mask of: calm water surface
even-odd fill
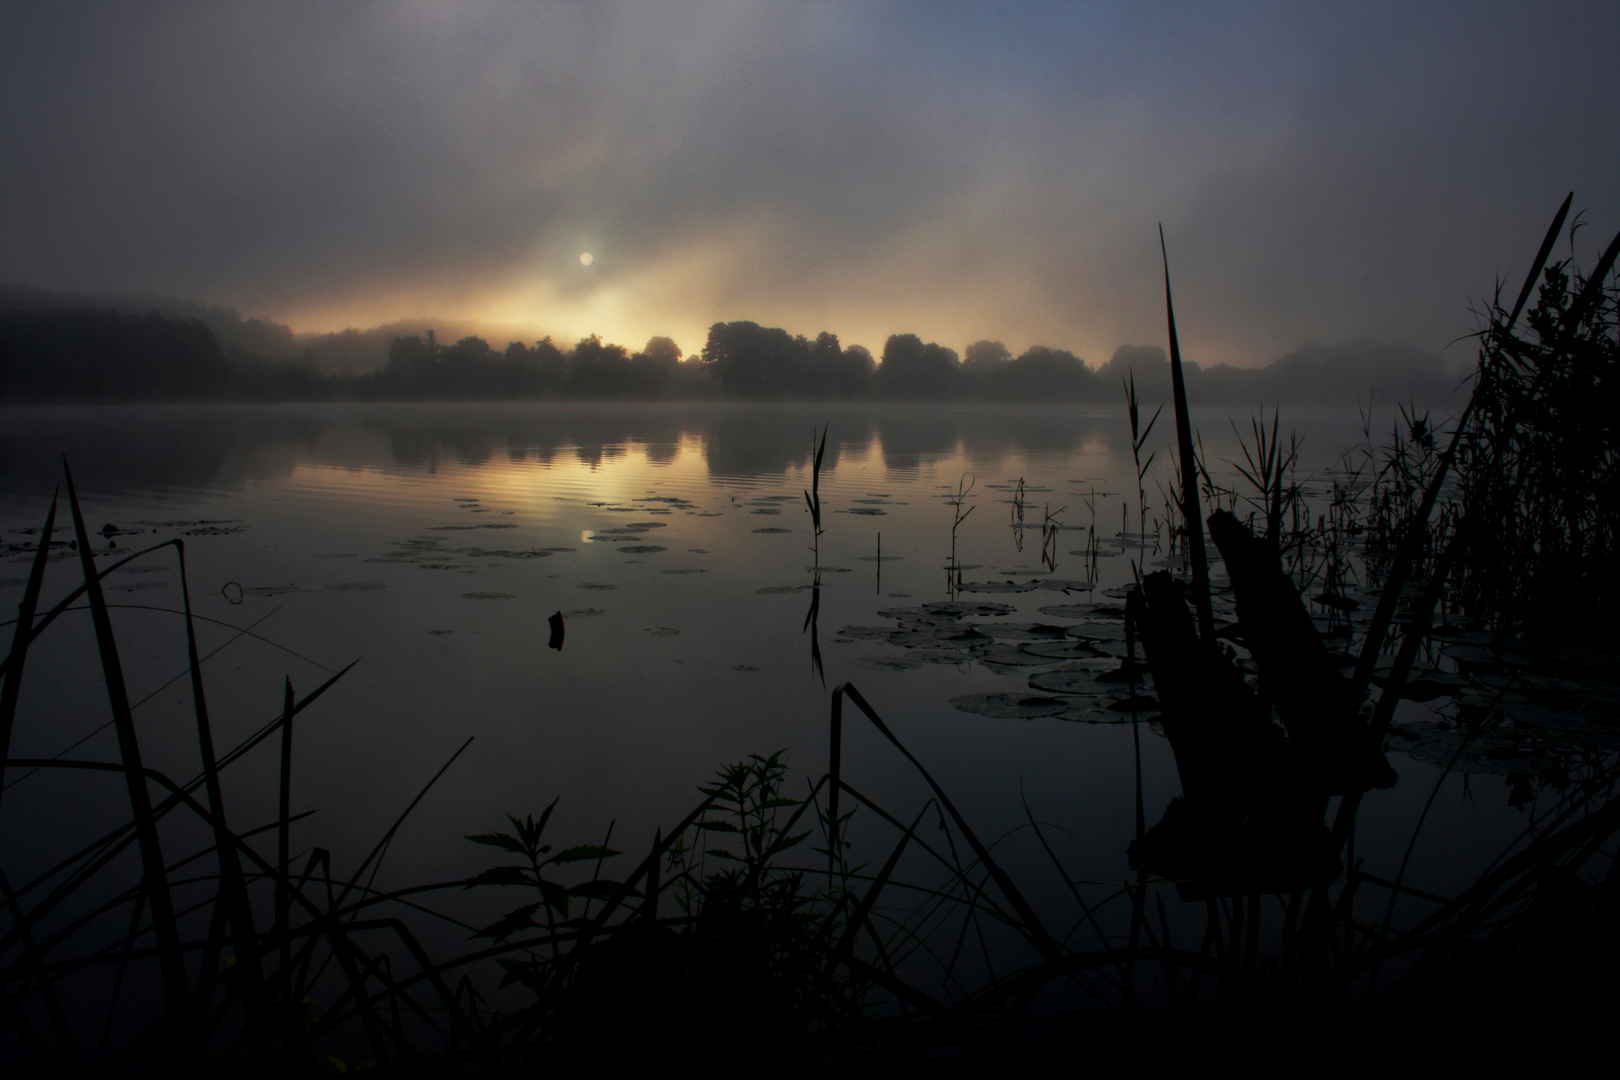
[[[302,694],[357,658],[356,668],[298,721],[294,802],[319,812],[298,825],[298,841],[354,857],[368,848],[439,767],[469,738],[474,740],[418,808],[392,850],[387,875],[397,881],[462,876],[488,859],[460,838],[560,800],[558,839],[584,843],[616,821],[616,836],[635,846],[695,803],[694,787],[723,762],[786,747],[797,771],[818,776],[825,767],[829,688],[853,681],[989,837],[1012,831],[1031,813],[1065,827],[1071,868],[1084,878],[1122,879],[1134,800],[1131,728],[1096,695],[1062,718],[998,719],[957,710],[949,702],[964,695],[1023,691],[1034,666],[937,655],[917,666],[876,631],[898,627],[893,610],[946,600],[955,492],[970,485],[955,543],[965,582],[1045,582],[1031,591],[964,595],[1017,610],[963,623],[1085,623],[1084,610],[1042,614],[1041,607],[1120,603],[1104,594],[1131,577],[1117,534],[1136,530],[1135,481],[1124,417],[1065,408],[679,404],[7,410],[0,440],[0,538],[13,545],[33,539],[67,453],[94,531],[111,524],[118,553],[178,535],[185,538],[192,596],[206,623],[202,645],[217,742],[229,747],[277,715],[285,677]],[[114,575],[115,622],[149,765],[189,777],[197,767],[183,651],[179,595],[173,552],[165,549]],[[30,659],[13,755],[115,759],[88,617],[66,616]],[[11,773],[6,811],[40,823],[40,832],[7,840],[8,857],[35,863],[124,810],[121,782],[90,783],[66,793],[56,778]],[[1494,794],[1437,802],[1431,827],[1446,845],[1411,881],[1443,889],[1522,820]],[[1399,786],[1368,798],[1357,855],[1397,859],[1435,771],[1398,753]],[[925,790],[895,752],[860,723],[846,733],[847,779],[896,808],[919,805]],[[231,806],[238,827],[273,817],[275,753],[269,748],[232,769]],[[1361,437],[1353,415],[1302,414],[1302,475],[1330,466]],[[830,426],[820,488],[824,511],[818,617],[807,627],[816,558],[803,492],[811,483],[812,431]],[[1143,727],[1148,823],[1178,791],[1168,746]],[[1212,469],[1241,456],[1225,412],[1195,417]],[[1148,514],[1162,518],[1171,426],[1156,430]],[[1081,550],[1093,525],[1104,540],[1095,591],[1060,589],[1087,576]],[[0,570],[0,604],[16,603],[29,557],[13,552]],[[1049,510],[1060,520],[1055,566],[1043,566],[1041,526]],[[78,582],[75,560],[52,563],[47,600]],[[565,616],[564,648],[548,649],[548,616]],[[1022,534],[1010,499],[1020,478],[1026,490]],[[1007,660],[1020,642],[996,639]],[[812,628],[825,670],[812,663]]]

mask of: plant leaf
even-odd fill
[[[488,833],[484,834],[469,835],[464,838],[476,843],[499,847],[511,852],[519,854],[527,854],[527,850],[521,842],[510,835],[498,833]]]
[[[603,859],[621,854],[620,851],[599,845],[582,845],[563,850],[548,860],[548,863],[562,863],[592,859]]]

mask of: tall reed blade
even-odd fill
[[[254,1072],[265,1075],[271,1064],[272,1038],[265,1025],[269,1012],[265,1007],[257,937],[247,887],[234,837],[229,830],[202,676],[186,566],[184,540],[174,540],[181,579],[189,674],[198,734],[198,744],[221,875],[221,896],[231,927],[236,970],[243,983],[248,1034],[252,1044]],[[212,964],[205,963],[204,973],[211,973]]]
[[[1572,203],[1573,192],[1569,192],[1562,204],[1540,247],[1505,326],[1506,330],[1511,331],[1529,298],[1560,234]]]
[[[284,681],[284,701],[281,722],[279,789],[276,934],[280,952],[280,980],[284,1007],[290,1008],[292,957],[291,959],[290,919],[292,903],[292,888],[290,876],[290,826],[293,719],[295,712],[295,694],[288,676]]]
[[[1593,272],[1587,279],[1585,286],[1576,302],[1570,308],[1564,322],[1565,333],[1574,333],[1581,323],[1603,295],[1606,280],[1620,255],[1620,234],[1617,234],[1603,254]]]
[[[0,762],[4,761],[9,752],[9,746],[26,655],[31,639],[31,633],[43,580],[58,503],[58,492],[53,492],[53,499],[44,524],[19,608],[8,672],[0,689]]]
[[[1162,226],[1160,226],[1173,396],[1180,466],[1182,511],[1186,527],[1193,596],[1200,638],[1207,643],[1214,642],[1214,624],[1203,529],[1203,518],[1197,487],[1198,473],[1173,304],[1166,246]]]
[[[844,689],[841,685],[833,691],[831,705],[829,761],[829,847],[829,874],[836,862],[839,841],[838,828],[838,809],[841,780],[842,712]]]
[[[1013,880],[993,857],[934,778],[911,753],[852,684],[845,683],[841,689],[877,729],[918,771],[971,847],[979,861],[995,881],[1023,923],[1022,928],[1028,940],[1048,958],[1056,957],[1061,950]]]
[[[144,889],[151,905],[158,958],[167,1000],[167,1018],[180,1072],[201,1075],[201,1063],[188,981],[165,862],[162,853],[126,687],[108,610],[94,562],[88,533],[69,467],[64,457],[64,472],[85,587],[102,664],[102,671],[119,745],[143,867]]]

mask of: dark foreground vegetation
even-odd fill
[[[500,350],[476,335],[445,344],[430,330],[391,337],[376,369],[332,375],[312,346],[295,356],[265,356],[229,339],[259,347],[288,345],[254,320],[188,317],[98,309],[6,305],[0,289],[0,403],[175,401],[482,400],[603,400],[782,399],[914,401],[1067,401],[1112,404],[1122,377],[1131,373],[1143,395],[1162,398],[1170,393],[1170,365],[1163,348],[1125,345],[1098,368],[1065,350],[1036,345],[1015,356],[999,341],[980,340],[963,354],[908,333],[889,336],[879,358],[826,332],[810,338],[744,321],[712,325],[702,351],[687,357],[670,338],[654,337],[638,352],[590,336],[565,349],[548,338],[531,343],[512,341]],[[1183,363],[1183,378],[1198,401],[1210,404],[1287,403],[1337,406],[1370,399],[1442,402],[1458,388],[1437,357],[1414,348],[1359,343],[1330,348],[1310,346],[1254,370]]]
[[[1560,649],[1559,639],[1612,611],[1613,464],[1620,440],[1608,420],[1620,295],[1610,282],[1620,237],[1588,275],[1549,257],[1565,223],[1566,202],[1516,302],[1488,306],[1472,403],[1448,428],[1411,413],[1370,484],[1314,514],[1286,478],[1288,454],[1274,427],[1255,426],[1243,496],[1216,488],[1199,464],[1172,312],[1169,331],[1179,519],[1170,535],[1184,573],[1148,572],[1126,595],[1128,653],[1114,676],[1143,688],[1174,753],[1182,791],[1152,826],[1138,786],[1128,880],[1098,883],[1060,860],[1049,825],[1030,817],[1027,830],[1068,889],[1064,911],[1044,910],[856,687],[830,693],[828,773],[796,784],[779,753],[722,768],[687,815],[643,847],[555,835],[554,805],[473,838],[498,864],[472,879],[374,891],[375,871],[394,830],[351,870],[318,848],[294,864],[288,840],[294,722],[326,690],[287,695],[257,735],[228,750],[214,746],[188,598],[181,592],[200,769],[186,781],[144,767],[100,579],[130,558],[185,557],[179,539],[99,566],[70,479],[66,492],[82,586],[48,613],[36,610],[51,543],[36,546],[0,689],[0,750],[9,747],[28,650],[60,614],[83,601],[92,617],[121,757],[118,762],[9,758],[6,768],[110,772],[127,785],[130,820],[31,881],[0,877],[4,1058],[41,1074],[328,1075],[365,1069],[400,1075],[531,1076],[558,1070],[663,1065],[691,1053],[787,1074],[861,1069],[969,1074],[1024,1065],[1205,1065],[1227,1058],[1308,1067],[1324,1058],[1388,1066],[1410,1052],[1441,1064],[1590,1050],[1608,1030],[1620,951],[1614,752],[1579,755],[1536,803],[1527,828],[1462,891],[1442,897],[1369,873],[1354,852],[1362,796],[1394,779],[1382,747],[1400,700],[1421,696],[1414,667],[1435,637],[1479,627],[1485,666],[1525,654],[1489,700],[1458,703],[1456,756],[1502,723],[1502,702],[1574,664],[1615,692],[1586,630],[1581,650]],[[921,807],[884,807],[865,797],[841,754],[845,724],[871,724],[932,791]],[[248,754],[279,750],[279,815],[248,829],[227,820],[225,772]],[[421,925],[467,894],[500,893],[499,918],[460,926],[471,942],[459,955],[435,955],[422,944]],[[1307,602],[1340,612],[1351,541],[1357,568],[1379,583],[1375,611],[1343,633],[1312,618]],[[1208,541],[1224,566],[1238,621],[1215,624]],[[805,495],[820,529],[819,491]]]

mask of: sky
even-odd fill
[[[711,322],[748,319],[812,336],[825,329],[878,352],[889,333],[911,332],[959,349],[980,338],[1067,348],[1097,365],[1123,343],[1163,343],[1159,225],[1165,228],[1184,352],[1202,363],[1262,364],[1301,345],[1368,339],[1440,350],[1478,325],[1470,312],[1503,276],[1514,291],[1560,201],[1572,189],[1586,217],[1573,251],[1589,265],[1620,224],[1620,3],[689,3],[659,3],[7,4],[0,22],[0,280],[46,288],[178,295],[319,332],[426,316],[483,321],[568,339],[591,333],[635,347],[659,333],[696,352]]]

